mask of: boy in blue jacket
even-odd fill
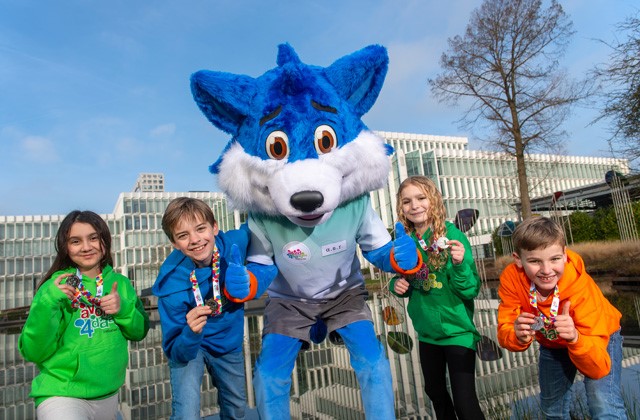
[[[152,290],[154,295],[159,297],[158,307],[163,335],[163,348],[169,360],[172,395],[172,419],[200,419],[200,389],[205,365],[218,392],[221,419],[244,419],[246,400],[244,360],[242,349],[244,322],[243,302],[260,296],[276,274],[276,268],[251,264],[252,270],[257,274],[257,278],[243,264],[249,239],[247,229],[220,232],[210,207],[203,200],[181,197],[170,201],[162,220],[162,227],[175,249],[164,262]]]

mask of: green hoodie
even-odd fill
[[[420,341],[437,345],[456,345],[465,347],[475,350],[480,336],[473,322],[474,306],[474,298],[478,295],[481,283],[473,258],[471,246],[466,236],[451,223],[446,221],[446,238],[461,241],[465,248],[464,260],[458,265],[453,265],[449,255],[446,265],[439,270],[430,272],[424,264],[419,272],[406,278],[410,285],[406,293],[398,296],[403,297],[409,297],[407,310]],[[423,261],[427,261],[427,253],[420,247],[416,234],[412,233],[417,249],[422,252]],[[431,232],[429,229],[424,235],[427,243],[431,243]],[[390,282],[390,291],[395,294],[394,287],[397,277]]]
[[[128,340],[139,341],[145,337],[149,327],[149,320],[141,302],[128,279],[115,271],[108,265],[102,271],[104,296],[110,293],[113,283],[117,281],[117,289],[120,296],[120,312],[114,315],[107,315],[99,308],[89,304],[82,298],[80,308],[73,309],[69,299],[53,282],[60,274],[77,272],[74,267],[57,272],[38,289],[30,308],[29,314],[19,339],[18,346],[23,358],[38,365],[39,373],[32,382],[32,390],[30,396],[34,398],[37,406],[49,397],[60,396],[87,399],[102,399],[114,395],[124,383],[128,357]],[[96,280],[83,275],[82,283],[92,295],[96,295]]]

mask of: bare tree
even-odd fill
[[[596,66],[594,73],[603,84],[602,97],[604,101],[604,106],[599,116],[594,122],[603,119],[610,119],[612,136],[609,141],[612,151],[620,154],[631,161],[640,160],[640,13],[626,19],[616,27],[618,33],[627,36],[624,40],[608,44],[612,50],[607,63]]]
[[[570,106],[587,95],[588,84],[571,82],[558,65],[573,32],[572,24],[556,0],[551,0],[548,9],[543,9],[542,0],[485,0],[479,8],[473,11],[464,35],[448,39],[448,51],[443,54],[440,61],[442,72],[434,79],[428,79],[432,92],[439,101],[455,105],[461,100],[470,105],[460,121],[463,128],[471,128],[478,123],[487,125],[490,139],[483,139],[516,158],[516,162],[522,217],[527,219],[531,214],[531,208],[525,161],[526,154],[538,150],[557,151],[562,149],[562,141],[567,135],[560,127],[569,114]]]

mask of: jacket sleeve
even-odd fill
[[[259,298],[267,289],[271,283],[276,277],[278,272],[277,267],[273,264],[269,265],[265,265],[256,263],[249,262],[246,266],[248,271],[252,273],[255,277],[258,283],[255,298]]]
[[[356,236],[356,240],[365,259],[378,268],[386,272],[396,273],[391,265],[390,254],[393,248],[393,241],[390,235],[379,216],[373,209],[370,204],[369,195],[363,196],[362,207],[362,211],[359,215],[359,219],[353,222],[358,224],[358,228]]]
[[[524,351],[530,346],[533,340],[524,344],[516,337],[514,323],[521,312],[523,303],[517,292],[517,282],[518,276],[513,263],[502,272],[500,279],[499,292],[500,302],[498,309],[498,339],[500,346],[514,352]]]
[[[120,311],[114,315],[114,321],[119,328],[126,339],[133,341],[140,341],[145,338],[149,328],[149,317],[145,310],[142,302],[137,295],[129,279],[124,276],[118,276],[118,292],[120,295]]]
[[[65,311],[71,311],[70,300],[55,284],[51,278],[39,288],[29,309],[29,314],[19,338],[18,348],[25,360],[38,364],[46,360],[56,352],[59,346],[60,339],[66,328],[66,323],[71,315],[65,316]]]
[[[469,241],[464,233],[452,226],[448,233],[452,238],[461,242],[465,248],[464,260],[459,264],[451,264],[450,278],[453,292],[459,296],[462,300],[469,300],[474,298],[479,294],[481,283],[473,257],[472,249]]]
[[[593,281],[579,290],[578,294],[569,297],[571,304],[569,311],[579,335],[578,340],[574,343],[566,343],[570,358],[581,373],[592,379],[599,379],[607,375],[611,368],[611,360],[607,350],[610,333],[610,325],[611,320],[606,305],[610,305],[602,295],[597,285]],[[560,308],[565,304],[561,301]]]
[[[393,243],[394,242],[390,241],[379,248],[368,251],[362,250],[362,256],[366,259],[372,264],[378,268],[386,272],[395,272],[391,265],[390,258],[390,254],[393,247]]]
[[[202,333],[198,334],[192,331],[186,321],[187,308],[182,305],[179,307],[171,305],[168,301],[168,298],[160,298],[158,304],[158,309],[160,317],[163,339],[163,348],[167,357],[171,360],[184,363],[188,362],[196,357],[200,347],[204,334]]]

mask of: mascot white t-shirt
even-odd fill
[[[303,227],[293,224],[284,217],[259,217],[252,215],[248,222],[253,235],[248,254],[248,261],[264,264],[272,264],[274,260],[279,270],[278,277],[267,290],[270,297],[278,297],[303,300],[333,299],[346,290],[364,285],[356,250],[358,244],[364,252],[376,249],[388,243],[392,239],[379,217],[370,206],[368,195],[364,195],[336,208],[332,216],[324,223],[312,228]],[[342,280],[336,283],[336,277]]]

